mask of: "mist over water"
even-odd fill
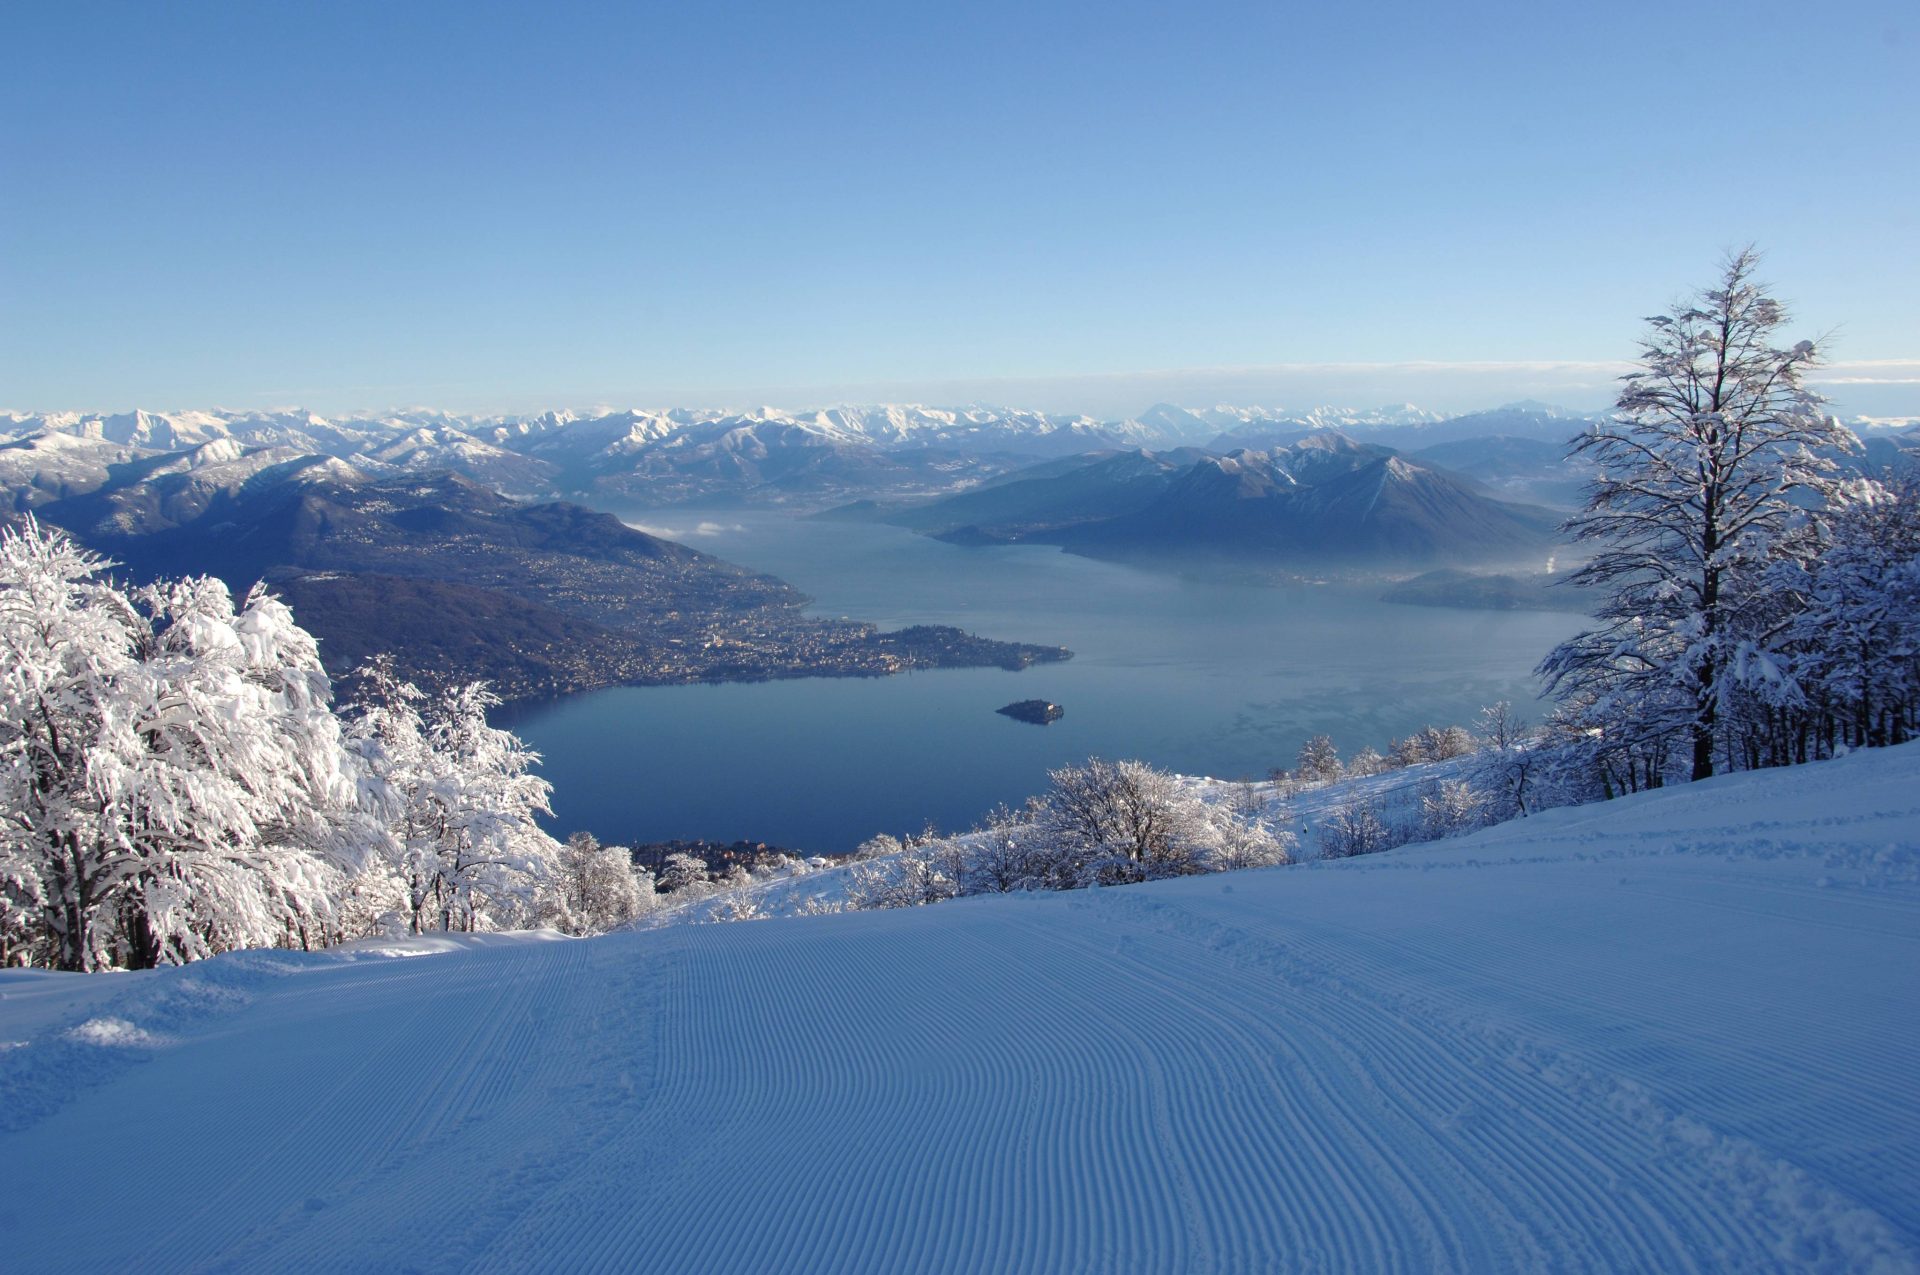
[[[871,620],[887,628],[923,623],[955,625],[990,637],[1069,646],[1075,659],[1013,673],[996,669],[929,671],[878,679],[817,678],[765,683],[612,689],[507,711],[501,718],[544,755],[543,773],[554,782],[555,832],[589,828],[604,840],[757,839],[811,851],[843,851],[876,832],[965,827],[1000,801],[1015,803],[1044,787],[1046,769],[1092,756],[1133,757],[1182,772],[1249,778],[1288,764],[1307,736],[1329,733],[1345,755],[1429,724],[1468,723],[1483,705],[1506,698],[1538,715],[1532,668],[1549,647],[1581,626],[1579,615],[1407,607],[1378,602],[1379,587],[1338,585],[1261,586],[1198,581],[1075,557],[1046,546],[955,547],[891,527],[797,520],[777,513],[654,513],[633,520],[724,558],[783,577],[814,598],[815,613]],[[1051,699],[1066,708],[1065,719],[1043,728],[1000,717],[994,709],[1022,698]]]

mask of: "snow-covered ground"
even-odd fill
[[[1366,802],[1384,822],[1398,829],[1419,828],[1422,796],[1438,784],[1464,777],[1470,757],[1392,769],[1375,775],[1347,777],[1309,785],[1284,793],[1271,781],[1240,782],[1185,775],[1173,776],[1178,787],[1210,805],[1228,804],[1251,797],[1253,813],[1270,828],[1295,838],[1291,857],[1301,861],[1322,857],[1321,830],[1336,808],[1356,802]],[[634,923],[641,928],[816,914],[849,906],[858,862],[841,860],[828,866],[797,865],[767,879],[714,891],[683,903],[673,894],[661,896],[664,905]],[[958,833],[952,839],[969,843],[977,833]]]
[[[323,954],[249,953],[140,976],[0,975],[0,1236],[0,1269],[25,1271],[326,1270],[1619,1270],[1916,1269],[1920,1258],[1920,746],[1547,813],[1475,835],[1355,860],[1067,894],[967,899],[933,908],[656,929],[579,941],[492,940]]]

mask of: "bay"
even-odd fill
[[[1504,698],[1538,716],[1534,664],[1582,622],[1575,614],[1404,607],[1378,601],[1379,585],[1259,585],[1190,579],[1072,556],[1045,545],[960,548],[894,528],[733,511],[628,516],[637,525],[789,581],[814,598],[814,613],[870,620],[888,628],[920,623],[956,625],[989,637],[1069,646],[1073,660],[1014,672],[992,669],[925,671],[878,679],[815,678],[759,683],[609,689],[505,710],[499,718],[543,754],[542,772],[555,784],[553,831],[592,830],[605,841],[760,840],[807,851],[845,851],[875,832],[965,828],[999,802],[1016,803],[1044,788],[1047,769],[1097,756],[1137,758],[1185,773],[1252,778],[1287,765],[1309,735],[1328,733],[1346,754],[1432,724],[1469,723],[1481,707]],[[1032,697],[1061,703],[1066,717],[1043,728],[997,715],[1002,704]]]

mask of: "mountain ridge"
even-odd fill
[[[1032,467],[973,490],[915,507],[875,512],[884,521],[966,545],[1038,540],[1088,556],[1146,560],[1255,562],[1281,568],[1434,566],[1525,558],[1546,553],[1561,516],[1549,510],[1497,500],[1470,482],[1335,431],[1323,431],[1285,447],[1262,451],[1240,449],[1221,456],[1197,450],[1104,453]]]
[[[663,506],[726,497],[769,503],[820,500],[881,489],[922,497],[951,492],[1039,461],[1098,451],[1222,444],[1217,450],[1327,429],[1374,432],[1414,430],[1438,442],[1444,417],[1409,405],[1375,409],[1317,408],[1297,412],[1221,406],[1193,410],[1162,402],[1133,417],[1113,420],[994,406],[939,408],[916,404],[843,405],[797,413],[766,407],[745,412],[631,409],[556,410],[526,415],[460,415],[422,408],[331,417],[301,410],[0,414],[0,442],[51,434],[90,439],[134,454],[183,451],[229,437],[248,447],[281,447],[334,457],[371,472],[400,473],[452,469],[514,495],[589,495]]]
[[[610,685],[749,680],[802,676],[876,676],[921,667],[989,665],[1012,668],[1068,656],[1059,648],[1001,642],[935,626],[884,634],[871,625],[804,615],[807,598],[785,582],[628,526],[611,514],[564,501],[518,502],[458,473],[370,476],[335,458],[271,449],[239,452],[216,440],[191,452],[148,456],[121,465],[95,490],[41,503],[35,513],[114,561],[117,570],[139,581],[211,573],[240,594],[262,581],[295,604],[301,621],[319,640],[328,671],[341,676],[378,651],[392,651],[402,672],[424,681],[487,679],[505,699],[541,697]]]

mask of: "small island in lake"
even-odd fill
[[[1025,722],[1044,726],[1064,716],[1064,710],[1058,705],[1047,700],[1031,699],[1012,703],[996,710],[1000,714]]]

